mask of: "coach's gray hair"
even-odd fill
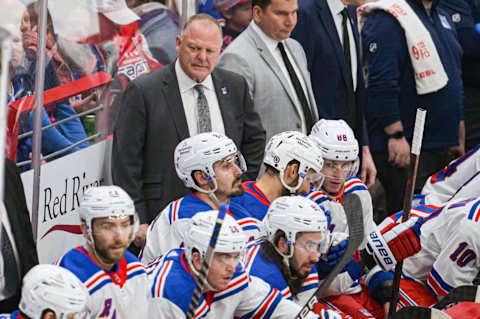
[[[195,21],[206,21],[210,22],[216,26],[219,30],[221,37],[222,38],[223,38],[222,29],[221,25],[219,23],[216,19],[209,15],[208,14],[200,13],[201,14],[196,14],[190,17],[184,25],[181,31],[180,35],[183,39],[183,36],[185,32],[188,28],[191,23]]]

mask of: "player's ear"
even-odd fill
[[[204,186],[208,184],[210,180],[207,177],[204,172],[198,170],[193,172],[193,178],[195,183],[200,187]]]
[[[192,253],[192,263],[196,270],[196,271],[200,271],[202,266],[202,259],[200,253],[197,251],[196,251]]]
[[[286,255],[288,253],[289,249],[289,247],[285,238],[286,237],[280,236],[276,244],[278,249],[281,253]]]
[[[85,221],[82,221],[80,225],[80,228],[84,237],[88,240],[91,240],[89,233],[88,235],[87,227]]]
[[[297,181],[298,177],[298,173],[299,165],[296,163],[290,163],[292,164],[288,164],[284,172],[284,179],[287,184],[291,184],[293,182]]]

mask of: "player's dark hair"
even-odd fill
[[[274,237],[273,244],[269,241],[265,240],[261,245],[262,249],[260,253],[265,260],[275,263],[279,267],[284,278],[290,290],[293,297],[296,297],[301,290],[304,278],[301,278],[291,275],[296,273],[295,270],[290,267],[289,270],[283,262],[283,257],[275,250],[274,245],[277,245],[280,238],[286,238],[284,231],[278,230]]]

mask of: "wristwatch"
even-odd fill
[[[398,131],[392,134],[386,134],[387,140],[392,138],[395,139],[400,139],[404,137],[405,136],[403,131]]]

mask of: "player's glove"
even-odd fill
[[[383,270],[388,271],[392,269],[396,264],[404,259],[417,253],[421,249],[420,240],[420,230],[421,226],[425,221],[421,218],[413,218],[403,223],[394,222],[390,219],[391,223],[389,223],[379,232],[375,231],[370,233],[368,236],[367,250],[375,259],[377,264],[381,266]]]
[[[319,270],[319,275],[324,274],[328,274],[335,265],[336,265],[343,255],[348,245],[349,239],[346,234],[342,233],[332,233],[331,236],[329,248],[327,253],[322,256],[317,264],[318,272]]]

